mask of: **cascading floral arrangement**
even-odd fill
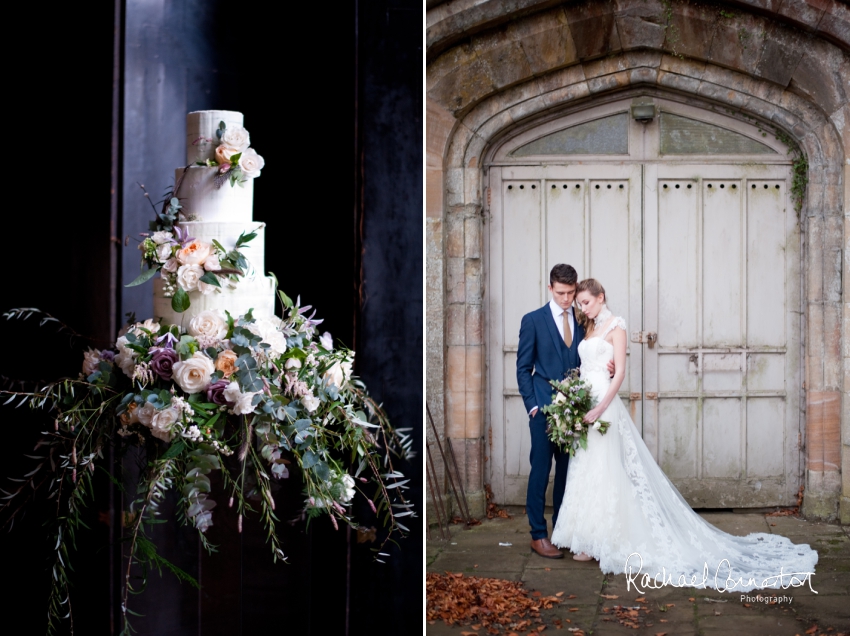
[[[193,317],[186,330],[148,320],[129,324],[111,350],[88,349],[79,378],[56,381],[32,393],[3,391],[9,398],[52,413],[55,428],[44,433],[36,448],[38,465],[20,481],[15,491],[5,491],[0,513],[20,510],[20,500],[44,490],[59,502],[54,528],[55,549],[47,628],[52,634],[70,613],[68,550],[81,523],[80,513],[91,497],[93,472],[110,444],[141,447],[148,457],[135,497],[124,515],[129,556],[123,587],[124,633],[129,634],[128,595],[133,592],[132,565],[167,570],[196,585],[192,577],[158,555],[148,533],[151,523],[161,523],[157,509],[168,491],[179,493],[179,520],[194,525],[204,546],[211,550],[204,533],[215,521],[211,474],[220,470],[224,490],[215,497],[237,507],[239,530],[245,513],[258,512],[267,530],[274,561],[287,559],[276,531],[272,481],[289,477],[291,467],[297,466],[304,484],[304,511],[308,520],[326,514],[335,528],[341,522],[357,527],[350,511],[355,491],[359,491],[390,531],[375,556],[380,560],[385,542],[409,529],[399,520],[416,514],[404,495],[406,480],[391,458],[412,459],[410,429],[393,428],[362,382],[352,375],[353,351],[334,345],[330,333],[319,335],[314,315],[279,291],[285,318],[255,319],[250,312],[240,317],[208,310]],[[3,315],[9,320],[37,310],[13,310]]]

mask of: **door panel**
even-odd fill
[[[528,460],[529,447],[528,418],[516,384],[516,355],[520,322],[523,315],[546,304],[550,297],[547,287],[549,271],[557,263],[572,263],[581,278],[593,276],[604,282],[612,310],[639,325],[641,314],[640,270],[640,167],[623,165],[491,169],[492,218],[488,254],[488,271],[490,275],[488,315],[491,350],[500,352],[489,357],[488,382],[491,396],[489,414],[492,430],[491,454],[491,484],[498,502],[524,504],[530,466]],[[630,391],[640,391],[640,357],[638,348],[638,355],[630,354],[621,394],[627,401]],[[634,414],[639,424],[641,415],[639,411]]]
[[[657,331],[657,346],[645,349],[644,390],[657,399],[645,402],[644,440],[656,433],[660,465],[692,505],[700,507],[748,507],[792,504],[799,484],[799,449],[795,439],[800,426],[800,331],[799,326],[800,240],[796,217],[787,198],[788,168],[783,166],[660,164],[647,171],[644,246],[646,276],[644,330]],[[679,455],[684,452],[691,454],[687,461]]]

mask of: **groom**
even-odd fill
[[[571,265],[558,264],[552,268],[548,287],[553,299],[546,305],[523,316],[521,323],[517,356],[517,378],[519,390],[530,418],[531,447],[530,456],[531,469],[528,482],[526,510],[531,530],[531,548],[541,556],[549,558],[562,558],[564,554],[549,541],[544,511],[545,496],[553,455],[556,463],[553,496],[554,512],[552,522],[554,527],[561,506],[566,484],[569,454],[560,452],[557,446],[549,440],[546,432],[547,422],[542,407],[551,403],[553,388],[548,380],[562,380],[569,371],[580,367],[578,345],[584,337],[584,329],[577,321],[572,307],[576,292],[577,272]]]

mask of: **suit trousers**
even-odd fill
[[[545,498],[553,456],[555,460],[555,476],[553,488],[553,501],[554,511],[552,521],[553,529],[557,519],[565,491],[569,458],[569,453],[561,453],[557,445],[550,441],[546,432],[547,425],[546,416],[539,408],[537,412],[529,422],[531,437],[530,466],[526,504],[526,512],[531,529],[531,538],[535,540],[548,537],[547,525],[544,514]]]

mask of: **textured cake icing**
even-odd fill
[[[220,143],[217,133],[223,121],[228,129],[242,129],[243,114],[232,111],[196,111],[188,114],[186,142],[188,169],[178,168],[175,172],[175,184],[180,183],[176,195],[182,205],[179,226],[186,235],[209,245],[216,241],[227,251],[233,250],[241,234],[256,233],[256,238],[239,248],[248,263],[248,269],[238,282],[222,281],[220,289],[203,293],[197,289],[189,292],[190,305],[186,311],[178,312],[173,309],[171,295],[167,295],[167,282],[159,277],[154,282],[154,315],[167,323],[187,326],[192,317],[203,311],[214,309],[226,310],[236,317],[252,309],[256,317],[273,317],[276,302],[274,278],[265,275],[264,248],[264,232],[265,224],[253,221],[253,177],[232,185],[228,180],[220,178],[217,185],[216,178],[220,171],[216,162],[216,150]],[[197,165],[199,161],[212,165]]]

